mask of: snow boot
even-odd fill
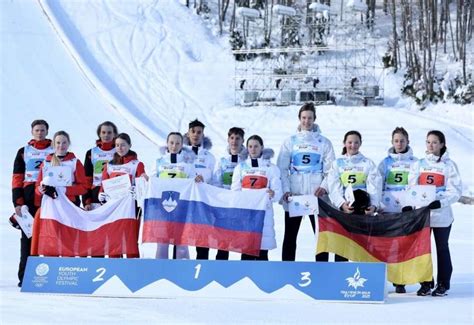
[[[432,296],[438,296],[436,297],[446,296],[448,291],[445,286],[441,283],[438,283],[437,287],[436,288],[432,293]]]
[[[427,296],[431,294],[431,290],[432,286],[431,282],[422,282],[421,285],[420,289],[417,291],[417,295],[420,296]]]
[[[405,285],[396,285],[395,288],[395,292],[399,294],[407,293],[406,292]]]

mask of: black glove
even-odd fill
[[[413,209],[413,207],[411,206],[404,206],[401,211],[404,212],[412,211]]]
[[[429,210],[430,209],[437,209],[441,208],[441,204],[439,200],[436,200],[432,202],[428,205]]]
[[[58,197],[58,194],[54,186],[45,185],[45,192],[44,194],[54,199]]]
[[[17,229],[21,229],[15,217],[14,218],[14,214],[11,215],[9,219],[9,224],[10,222],[11,226]]]

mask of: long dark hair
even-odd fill
[[[117,137],[113,140],[116,141],[117,139],[121,139],[125,141],[131,148],[131,144],[132,145],[130,136],[126,133],[121,133],[117,135]],[[122,163],[122,158],[116,151],[111,162],[111,164],[117,165]],[[128,150],[130,151],[126,154],[134,153],[132,150]]]
[[[440,151],[440,155],[438,161],[439,162],[444,153],[447,151],[446,140],[445,136],[441,131],[437,130],[432,130],[428,132],[426,137],[433,135],[437,137],[439,139],[440,143],[444,144]]]
[[[344,136],[344,137],[343,143],[345,143],[348,137],[348,136],[353,135],[357,135],[359,138],[362,145],[362,138],[361,133],[355,130],[350,130],[352,131],[348,131]],[[342,150],[342,155],[345,155],[347,152],[347,150],[345,146],[344,146]]]
[[[116,136],[118,132],[117,126],[112,122],[110,121],[106,121],[98,125],[96,132],[99,139],[100,139],[100,136],[101,128],[104,126],[112,127],[115,137]]]

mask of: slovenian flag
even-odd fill
[[[206,247],[258,256],[261,245],[262,233],[266,207],[269,201],[268,195],[265,190],[239,191],[232,191],[187,179],[161,179],[151,176],[144,207],[144,220],[142,236],[142,242]]]
[[[319,232],[317,246],[317,253],[326,252],[335,253],[352,261],[363,262],[386,262],[388,272],[387,277],[390,282],[398,284],[412,284],[432,280],[432,269],[430,231],[430,210],[426,208],[400,213],[386,213],[373,216],[346,214],[334,208],[326,202],[319,198]]]
[[[125,254],[129,256],[138,256],[138,220],[136,220],[134,200],[130,194],[121,199],[112,201],[92,211],[85,211],[75,205],[60,191],[56,200],[44,195],[42,201],[41,208],[35,220],[31,255],[81,257],[92,256],[121,256]]]

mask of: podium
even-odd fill
[[[275,300],[279,299],[300,300],[316,300],[379,303],[383,303],[386,296],[386,265],[382,263],[359,263],[289,262],[178,260],[90,258],[29,257],[27,264],[26,271],[21,292],[121,297],[146,297],[167,298],[188,297],[233,298],[248,300]]]

